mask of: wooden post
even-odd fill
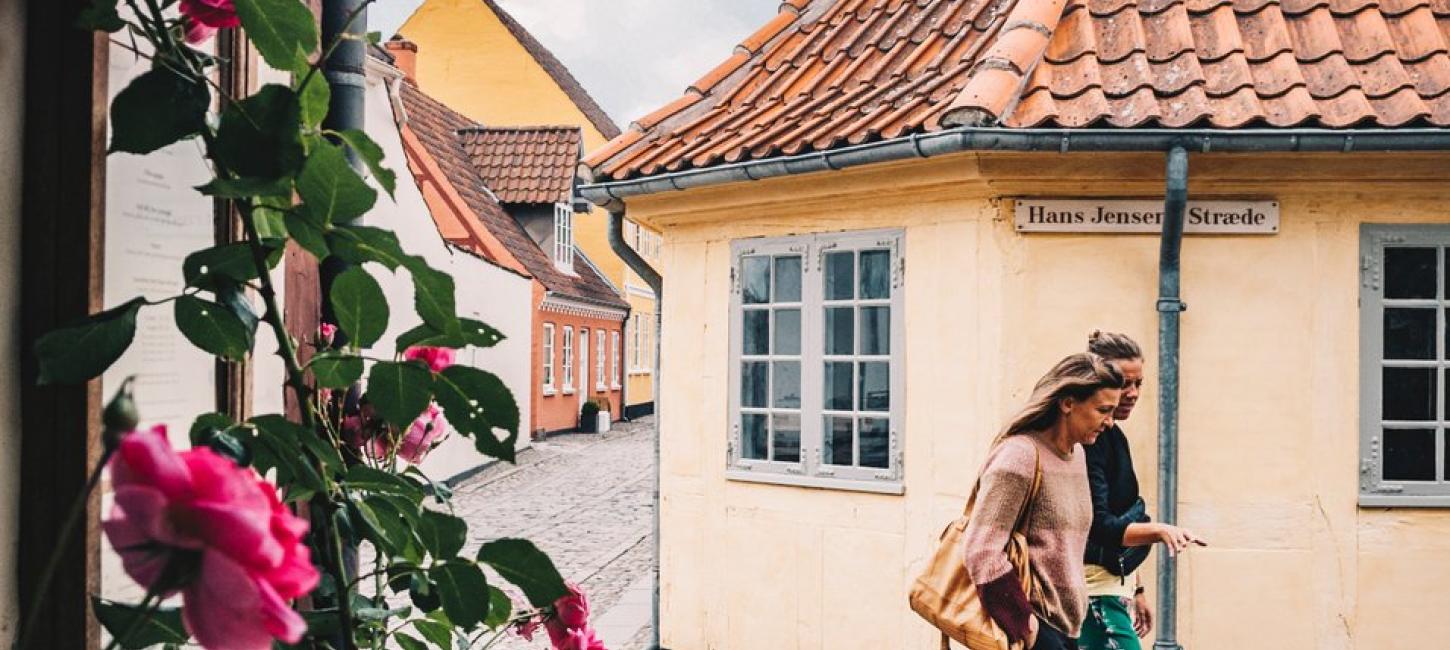
[[[90,467],[99,457],[99,417],[102,399],[98,379],[83,386],[38,386],[33,342],[44,333],[102,308],[108,37],[75,28],[80,3],[28,0],[26,12],[24,165],[21,264],[21,415],[20,528],[18,545],[19,601],[25,609],[34,606],[39,573],[54,550],[69,505],[83,492]],[[93,648],[99,644],[99,629],[88,604],[88,595],[100,591],[98,497],[92,494],[85,524],[73,543],[60,551],[65,553],[33,633],[36,648]]]

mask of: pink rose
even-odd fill
[[[240,26],[240,21],[237,15],[233,0],[180,0],[179,10],[184,17],[194,20],[203,25],[214,28],[227,28]]]
[[[604,646],[597,638],[593,629],[589,627],[590,611],[586,595],[575,584],[567,584],[569,594],[557,600],[554,605],[554,615],[543,622],[555,650],[604,650]]]
[[[454,363],[455,355],[454,350],[447,348],[424,346],[415,346],[407,349],[404,353],[405,360],[421,360],[434,372],[440,372]]]
[[[328,323],[320,323],[318,331],[318,338],[322,346],[331,346],[335,338],[336,333],[338,329],[336,325]]]
[[[402,439],[397,455],[412,464],[419,464],[430,450],[449,432],[449,426],[443,415],[442,410],[434,403],[430,403],[426,411],[414,421]]]
[[[556,650],[606,650],[602,641],[598,639],[594,629],[584,627],[571,629],[567,632],[563,644],[556,644]]]
[[[184,38],[187,43],[194,45],[203,43],[211,38],[218,29],[204,24],[196,20],[189,16],[183,16],[183,23],[185,31]]]
[[[307,521],[292,514],[278,498],[275,487],[204,446],[178,453],[169,444],[164,425],[147,431],[135,431],[123,439],[110,463],[115,499],[110,518],[103,522],[105,534],[121,556],[125,571],[142,586],[172,595],[179,591],[183,598],[183,619],[188,630],[204,648],[236,650],[265,650],[271,648],[273,638],[296,644],[307,630],[304,620],[287,603],[312,591],[320,576],[310,561],[310,550],[301,542],[308,529]],[[165,575],[176,584],[158,584]]]

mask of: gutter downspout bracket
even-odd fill
[[[1174,312],[1183,312],[1187,311],[1188,307],[1187,303],[1176,299],[1160,299],[1157,303],[1156,310],[1161,313]]]

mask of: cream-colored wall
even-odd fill
[[[11,172],[0,176],[0,242],[4,242],[0,254],[0,314],[5,314],[6,325],[0,338],[0,403],[0,412],[17,414],[20,387],[18,373],[20,344],[17,340],[20,284],[19,254],[21,202],[21,170],[23,155],[23,91],[0,94],[0,166]],[[0,556],[0,645],[7,646],[11,643],[19,620],[16,586],[18,578],[14,550],[18,542],[19,520],[19,462],[20,430],[12,425],[0,429],[0,548],[8,550]],[[25,47],[24,2],[0,2],[0,88],[24,89],[23,68]]]
[[[1118,329],[1137,336],[1156,369],[1157,238],[1151,236],[1017,235],[999,196],[1161,195],[1162,156],[960,156],[938,162],[910,163],[634,200],[630,215],[665,228],[666,295],[664,335],[662,559],[664,643],[678,648],[936,648],[935,635],[905,606],[905,591],[941,527],[959,512],[990,439],[1036,378],[1061,356],[1079,350],[1093,327]],[[1283,226],[1278,236],[1189,237],[1183,247],[1182,393],[1179,520],[1212,540],[1180,562],[1179,640],[1188,648],[1365,649],[1400,648],[1449,635],[1450,511],[1372,510],[1357,507],[1358,391],[1357,262],[1360,222],[1450,222],[1440,199],[1450,167],[1448,157],[1267,159],[1194,156],[1191,195],[1274,196],[1282,205]],[[886,496],[725,481],[729,241],[739,237],[900,226],[906,230],[905,496]],[[1149,503],[1156,504],[1156,387],[1151,376],[1141,407],[1126,424]],[[1292,172],[1312,181],[1274,182]]]

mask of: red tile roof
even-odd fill
[[[545,203],[568,202],[573,198],[577,164],[582,151],[582,133],[578,127],[556,126],[535,127],[483,127],[460,130],[462,148],[484,182],[503,203]]]
[[[792,155],[966,124],[1014,127],[1349,127],[1450,126],[1450,0],[788,0],[777,17],[737,47],[735,55],[692,85],[680,99],[631,125],[630,129],[586,159],[600,180],[622,179],[785,154]]]
[[[549,291],[572,298],[619,309],[627,309],[628,305],[598,272],[581,251],[576,249],[572,273],[566,273],[555,266],[551,255],[542,250],[515,219],[509,215],[494,197],[465,152],[462,133],[483,128],[414,87],[405,83],[398,86],[409,128],[443,172],[448,182],[464,200],[491,234]],[[576,157],[565,165],[572,176],[577,164]]]
[[[563,63],[515,19],[493,0],[482,0],[494,13],[513,36],[548,74],[578,108],[601,135],[608,140],[620,135],[620,129],[616,124],[589,94]]]

